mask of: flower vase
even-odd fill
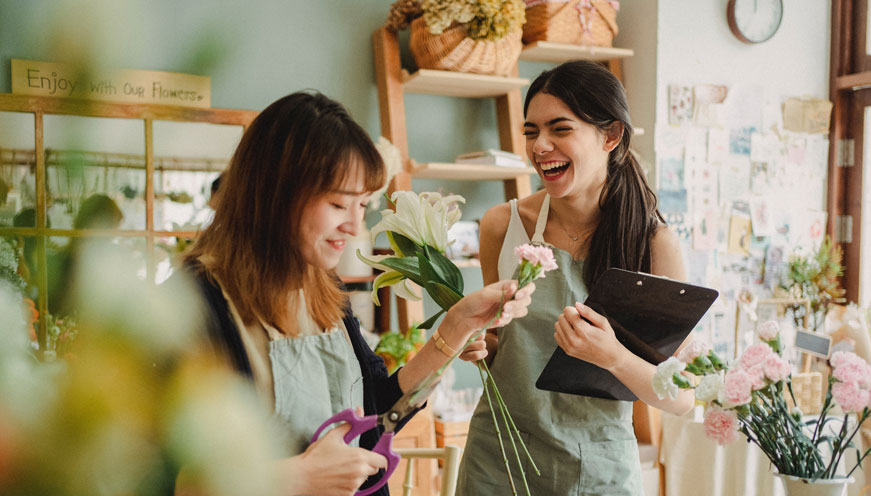
[[[848,484],[852,483],[854,479],[851,477],[848,478],[840,477],[829,479],[819,479],[813,480],[789,475],[773,474],[781,480],[787,496],[841,496],[845,495]]]

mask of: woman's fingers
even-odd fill
[[[592,325],[601,329],[606,329],[609,325],[607,318],[598,313],[591,308],[579,302],[576,302],[574,307],[581,317],[592,323]]]

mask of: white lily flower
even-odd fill
[[[456,203],[464,203],[465,199],[457,194],[445,197],[438,193],[427,192],[418,194],[411,191],[396,191],[390,198],[396,206],[396,211],[388,209],[382,211],[382,219],[370,230],[373,242],[379,233],[389,231],[394,232],[403,236],[420,246],[429,245],[443,253],[449,244],[447,234],[450,227],[460,219],[461,214]],[[398,252],[396,256],[408,256]]]

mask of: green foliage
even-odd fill
[[[422,330],[417,326],[412,326],[405,334],[394,331],[389,332],[381,336],[381,338],[375,350],[376,353],[382,356],[391,358],[388,372],[392,373],[398,368],[404,365],[414,352],[424,345],[425,339]]]
[[[832,242],[828,234],[818,248],[808,256],[798,255],[790,257],[787,276],[787,283],[783,286],[794,298],[806,298],[810,300],[812,324],[814,330],[818,329],[823,322],[829,306],[832,302],[842,297],[845,292],[840,285],[839,277],[843,275],[844,268],[842,264],[843,253],[840,248]],[[806,312],[804,306],[794,306],[791,308],[795,326],[801,326]]]
[[[405,29],[413,19],[422,16],[430,32],[434,34],[440,34],[454,23],[467,24],[470,38],[484,40],[498,40],[512,32],[520,30],[526,21],[525,12],[525,4],[523,0],[397,0],[392,5],[388,14],[387,27],[395,31]]]

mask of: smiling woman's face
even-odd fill
[[[605,135],[594,126],[580,119],[561,99],[547,93],[538,93],[532,99],[528,107],[524,129],[527,155],[539,174],[545,187],[550,195],[557,198],[604,185],[607,175],[608,154],[613,147],[606,143]]]
[[[301,256],[306,263],[325,270],[333,269],[337,265],[344,250],[347,238],[357,235],[361,227],[371,192],[365,191],[361,166],[356,166],[354,170],[337,190],[324,193],[317,197],[304,208],[300,220],[299,238]]]

